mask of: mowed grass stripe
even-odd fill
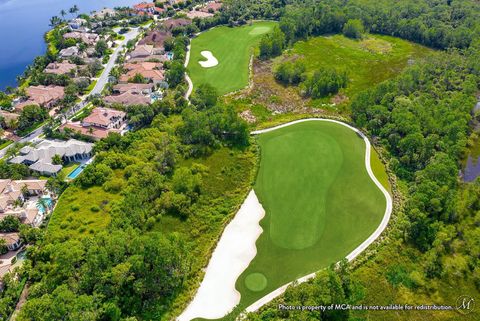
[[[248,83],[248,68],[250,57],[252,50],[258,43],[262,35],[269,32],[277,22],[256,22],[251,25],[233,28],[224,26],[214,28],[201,34],[192,40],[191,45],[191,56],[187,67],[187,71],[195,87],[203,83],[208,83],[217,89],[219,94],[225,94],[245,87]],[[201,54],[201,51],[211,51],[218,61],[218,65],[210,68],[204,68],[197,62],[206,60]]]
[[[302,276],[316,271],[342,259],[366,239],[377,227],[381,221],[385,210],[386,202],[383,194],[369,177],[365,167],[365,142],[352,130],[342,125],[330,122],[311,121],[297,124],[259,135],[258,142],[261,148],[261,163],[255,187],[255,191],[266,211],[266,217],[260,222],[264,231],[257,241],[257,255],[243,274],[238,279],[236,285],[242,296],[241,305],[245,307],[284,284]],[[245,284],[245,278],[253,273],[262,273],[266,278],[267,284],[263,290],[254,291],[255,286]]]

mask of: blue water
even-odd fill
[[[83,165],[80,165],[67,176],[70,179],[75,179],[84,169],[87,165],[85,164],[81,164]]]
[[[47,207],[51,207],[52,203],[52,199],[49,197],[42,197],[45,199]],[[44,210],[42,206],[38,206],[37,204],[37,207],[39,211],[39,212],[43,214]]]
[[[141,0],[0,0],[0,90],[2,90],[7,86],[16,86],[16,76],[22,74],[26,66],[30,64],[36,56],[44,54],[46,49],[43,37],[44,33],[50,29],[49,24],[50,18],[55,15],[60,16],[59,12],[63,9],[68,13],[65,18],[70,18],[73,16],[67,12],[74,4],[78,6],[80,10],[77,14],[82,13],[87,13],[107,7],[129,6],[136,3],[141,2]]]

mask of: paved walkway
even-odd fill
[[[370,165],[371,149],[371,145],[368,139],[360,130],[345,123],[335,120],[315,118],[309,118],[294,121],[270,128],[261,130],[253,131],[251,134],[255,135],[268,132],[295,124],[308,121],[322,121],[333,122],[349,128],[359,134],[364,140],[366,145],[365,164],[368,174],[377,187],[381,190],[385,197],[386,201],[386,207],[383,219],[375,231],[361,244],[345,257],[348,261],[352,261],[354,259],[378,238],[387,226],[393,209],[393,202],[389,193],[377,179],[372,170]],[[292,281],[280,287],[263,297],[246,308],[246,312],[254,312],[264,305],[268,303],[285,292],[289,285],[296,281]],[[316,273],[312,273],[296,280],[297,283],[303,283],[315,277]]]

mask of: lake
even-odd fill
[[[0,37],[1,41],[0,50],[0,89],[4,89],[7,86],[16,86],[16,76],[22,74],[26,66],[30,64],[36,56],[44,54],[46,49],[43,37],[45,32],[49,30],[49,21],[51,17],[55,15],[60,16],[60,12],[63,8],[67,13],[66,18],[72,18],[72,15],[67,12],[75,3],[79,8],[79,13],[87,13],[107,7],[111,8],[121,6],[130,6],[143,0],[25,0],[0,0]]]

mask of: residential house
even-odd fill
[[[200,9],[201,11],[209,13],[214,13],[220,10],[223,4],[220,2],[214,1],[210,1],[204,6]]]
[[[14,106],[17,112],[22,110],[25,106],[30,105],[36,105],[44,107],[49,109],[55,105],[59,101],[64,98],[65,93],[64,91],[64,87],[58,86],[44,86],[40,85],[36,86],[27,87],[25,91],[28,98],[27,100],[19,103]]]
[[[8,250],[13,251],[19,249],[22,244],[21,242],[20,235],[17,233],[0,233],[0,239],[6,240],[5,241],[5,242],[8,248]]]
[[[69,32],[64,34],[63,37],[65,39],[74,39],[79,40],[86,44],[86,45],[91,46],[95,45],[100,38],[101,37],[97,34],[93,33],[84,33],[76,31],[72,31],[74,32]]]
[[[81,123],[77,122],[69,122],[61,126],[62,131],[65,127],[97,140],[107,137],[110,132],[121,132],[121,130],[126,124],[126,114],[125,112],[107,108],[95,108],[90,115],[85,118]]]
[[[152,83],[144,84],[126,83],[122,83],[124,84],[118,84],[114,86],[113,87],[113,91],[116,93],[122,94],[128,92],[135,94],[143,94],[147,95],[152,93],[154,86]]]
[[[112,104],[133,105],[146,105],[150,104],[151,100],[150,98],[145,96],[141,94],[135,94],[130,92],[126,92],[124,93],[119,95],[115,95],[107,96],[103,98],[103,101],[108,104]]]
[[[171,30],[177,27],[183,27],[192,24],[192,21],[189,19],[181,18],[178,18],[174,19],[170,19],[163,22],[164,26],[169,30]]]
[[[68,62],[64,61],[65,62],[53,62],[47,65],[46,69],[43,71],[46,73],[61,75],[68,74],[75,70],[77,66]]]
[[[65,48],[61,50],[60,49],[59,56],[62,58],[68,58],[76,56],[80,57],[84,57],[84,54],[80,52],[79,48],[76,46],[70,46],[72,47]]]
[[[80,18],[77,18],[70,20],[68,23],[69,28],[72,30],[82,31],[86,30],[85,26],[87,23],[88,22],[84,19]]]
[[[155,14],[155,4],[152,2],[142,2],[133,6],[133,8],[138,15],[145,15],[143,14],[151,15]]]
[[[123,66],[127,71],[127,73],[122,75],[119,79],[120,83],[127,83],[134,77],[138,74],[142,75],[145,79],[154,84],[157,85],[163,82],[165,78],[164,72],[160,69],[163,65],[161,63],[149,62],[141,62],[137,63],[128,63]]]
[[[40,196],[42,196],[45,192],[46,180],[15,180],[5,179],[0,181],[0,220],[10,215],[16,216],[24,223],[34,226],[40,223],[38,215],[40,210],[37,208],[35,200]]]
[[[129,53],[130,58],[147,58],[153,55],[154,53],[154,47],[151,45],[138,45],[133,51]]]
[[[190,19],[199,18],[201,19],[211,17],[215,15],[212,13],[197,10],[193,10],[188,12],[187,11],[186,16]]]
[[[113,17],[117,15],[117,11],[113,9],[109,8],[105,8],[101,10],[93,13],[93,17],[100,19],[104,19],[109,17]]]
[[[34,147],[30,146],[25,146],[20,149],[20,155],[9,159],[8,162],[16,164],[23,164],[29,166],[30,169],[44,175],[55,175],[62,169],[62,165],[53,164],[52,160],[55,155],[59,155],[64,162],[80,161],[92,157],[92,144],[72,139],[67,141],[49,140],[44,140]]]
[[[148,32],[146,36],[142,39],[139,41],[138,45],[152,45],[153,47],[152,52],[156,49],[161,49],[161,53],[165,52],[164,51],[164,46],[165,40],[166,40],[172,37],[172,36],[171,32],[167,31],[159,30],[155,30]],[[160,52],[156,51],[157,55]]]

